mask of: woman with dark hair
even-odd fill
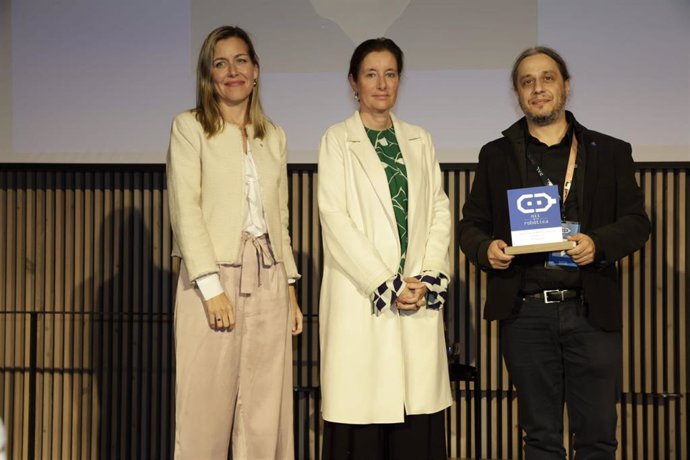
[[[197,67],[197,108],[178,115],[173,121],[167,164],[168,187],[171,222],[175,238],[173,254],[182,258],[175,305],[176,373],[176,414],[175,459],[226,459],[231,445],[233,459],[292,459],[294,455],[292,427],[292,367],[291,336],[302,331],[302,316],[292,283],[299,278],[290,243],[286,162],[286,139],[283,130],[266,119],[260,103],[259,61],[249,36],[241,28],[224,26],[213,30],[202,44]]]
[[[445,303],[449,272],[450,215],[448,199],[443,189],[442,177],[429,132],[400,120],[390,112],[396,101],[404,54],[391,39],[381,38],[365,41],[356,48],[351,59],[348,80],[360,107],[350,118],[329,128],[322,138],[319,155],[318,197],[324,247],[324,266],[320,307],[322,413],[324,421],[324,459],[446,459],[443,411],[452,403],[444,340],[442,307]]]

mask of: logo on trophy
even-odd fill
[[[544,186],[507,190],[509,208],[512,245],[505,249],[506,254],[512,255],[541,252],[563,251],[574,247],[575,243],[564,239],[564,227],[561,221],[560,204],[560,198],[557,185]]]

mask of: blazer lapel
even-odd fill
[[[509,188],[513,189],[526,187],[527,179],[527,164],[525,140],[521,126],[522,120],[518,121],[501,133],[510,141],[510,150],[507,159],[513,162],[516,167],[511,167],[506,164],[506,169],[508,176]]]
[[[595,141],[588,139],[584,131],[580,138],[579,153],[581,156],[578,161],[578,165],[576,173],[576,181],[578,204],[579,216],[582,231],[587,231],[590,222],[591,205],[595,197],[590,194],[594,191],[598,173],[597,162],[597,158],[598,146]]]
[[[521,188],[526,187],[527,181],[527,165],[526,148],[524,138],[514,140],[514,147],[512,150],[513,160],[517,166],[517,168],[507,168],[510,175],[510,183],[513,188]]]
[[[270,179],[271,162],[273,161],[265,146],[264,140],[254,138],[253,127],[249,126],[248,129],[248,141],[252,155],[253,162],[258,176],[259,188],[263,201],[264,190],[271,186],[265,182]],[[242,162],[242,168],[244,168],[244,162]]]
[[[380,160],[366,134],[358,112],[346,121],[348,147],[357,161],[361,164],[362,170],[370,182],[376,194],[388,220],[397,233],[397,229],[387,177]]]

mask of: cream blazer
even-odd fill
[[[174,237],[173,255],[182,256],[191,280],[218,271],[218,265],[240,263],[241,234],[247,209],[243,162],[243,149],[240,129],[236,125],[226,123],[223,130],[209,139],[193,113],[187,111],[176,116],[173,122],[167,159],[167,180],[170,216]],[[264,140],[254,138],[252,125],[246,128],[259,179],[261,198],[270,241],[276,260],[283,261],[288,278],[299,279],[290,241],[288,205],[286,137],[282,128],[269,124]]]
[[[324,269],[320,299],[321,379],[323,419],[334,422],[358,424],[403,422],[405,414],[424,414],[438,412],[451,404],[442,311],[422,309],[415,312],[404,312],[386,307],[379,316],[373,315],[370,296],[376,287],[396,274],[400,259],[400,243],[386,174],[357,113],[327,130],[320,144],[318,175],[318,198],[324,248]],[[408,229],[409,240],[404,275],[413,277],[426,269],[449,275],[450,212],[448,199],[443,189],[442,176],[428,131],[392,117],[395,131],[407,169],[409,190]]]

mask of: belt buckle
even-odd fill
[[[544,303],[556,303],[563,302],[564,300],[564,291],[560,290],[544,290],[543,293],[544,299]],[[554,293],[560,295],[560,299],[554,300],[549,300],[549,294],[554,294]]]

